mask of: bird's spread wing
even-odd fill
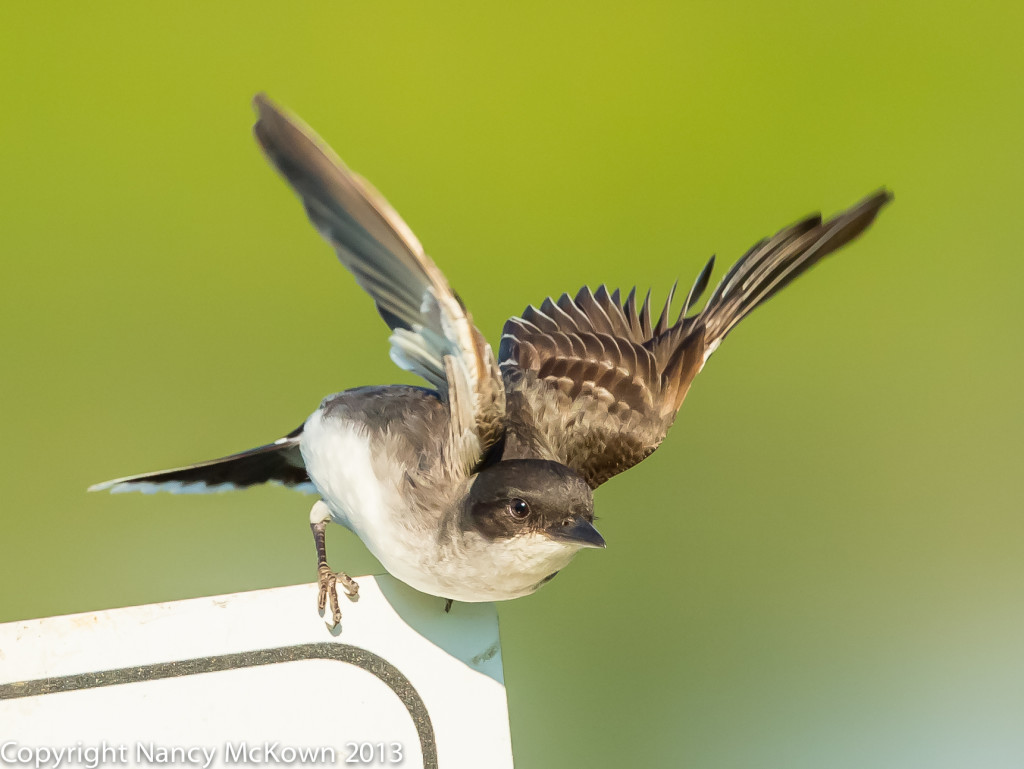
[[[547,298],[539,308],[528,307],[520,317],[508,320],[504,328],[498,357],[507,388],[508,411],[507,458],[536,457],[562,462],[576,471],[594,488],[612,476],[631,467],[653,452],[665,435],[674,415],[665,413],[665,389],[661,372],[662,366],[650,344],[665,329],[667,311],[655,327],[651,324],[649,295],[638,310],[634,290],[622,305],[617,292],[610,294],[603,285],[595,292],[583,287],[574,299],[564,293],[557,301]]]
[[[301,198],[311,222],[336,251],[339,259],[373,299],[382,318],[391,329],[391,356],[396,364],[425,378],[449,400],[452,416],[452,446],[460,466],[470,467],[502,436],[506,396],[492,350],[473,323],[469,313],[407,225],[375,189],[348,168],[313,131],[260,94],[253,101],[259,117],[253,132],[266,155]]]
[[[724,277],[701,312],[686,316],[708,285],[714,259],[707,264],[693,285],[674,324],[669,319],[671,292],[658,322],[652,325],[649,293],[638,309],[635,288],[622,303],[618,291],[582,289],[573,299],[564,293],[556,302],[549,298],[538,308],[528,307],[521,317],[512,318],[505,324],[498,357],[507,392],[506,458],[535,457],[556,460],[574,469],[594,488],[650,455],[664,439],[694,377],[730,330],[753,309],[823,258],[862,233],[892,196],[883,190],[827,221],[814,215],[756,244]]]

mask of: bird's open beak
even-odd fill
[[[579,517],[559,528],[548,529],[547,533],[550,537],[557,540],[580,545],[584,547],[605,548],[606,544],[604,539],[591,522]]]

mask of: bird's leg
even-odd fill
[[[446,614],[450,612],[453,604],[453,599],[446,599],[445,608],[444,606],[444,611]]]
[[[319,585],[318,610],[324,612],[329,598],[334,625],[339,625],[341,618],[341,614],[336,582],[340,581],[349,597],[357,595],[359,588],[358,583],[345,573],[332,571],[327,562],[325,540],[325,529],[330,516],[329,510],[324,502],[318,501],[311,510],[310,523],[317,552]]]

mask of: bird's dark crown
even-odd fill
[[[593,522],[593,503],[592,490],[583,478],[566,466],[553,461],[532,459],[518,459],[498,462],[485,468],[474,479],[465,503],[464,511],[468,518],[467,524],[489,539],[509,538],[532,532],[546,533],[558,529],[578,520]]]

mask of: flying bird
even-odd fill
[[[354,597],[359,585],[345,573],[329,568],[325,543],[326,523],[338,523],[353,531],[391,574],[420,591],[452,601],[507,600],[531,594],[568,564],[581,549],[606,546],[594,524],[593,490],[643,460],[661,445],[693,381],[725,337],[750,312],[815,264],[864,232],[892,195],[883,189],[827,220],[812,215],[755,244],[722,278],[700,310],[696,307],[710,280],[714,258],[701,271],[672,319],[672,289],[657,321],[653,321],[650,292],[640,301],[634,288],[625,298],[603,286],[547,299],[505,322],[497,357],[462,302],[401,217],[371,185],[350,170],[310,128],[262,95],[257,95],[254,134],[262,151],[299,197],[311,222],[373,301],[390,331],[390,354],[395,364],[424,378],[429,387],[397,385],[360,387],[327,396],[302,426],[270,444],[222,458],[175,469],[120,478],[92,486],[89,490],[215,492],[274,482],[319,496],[309,515],[318,559],[319,609],[341,622],[337,584]]]

